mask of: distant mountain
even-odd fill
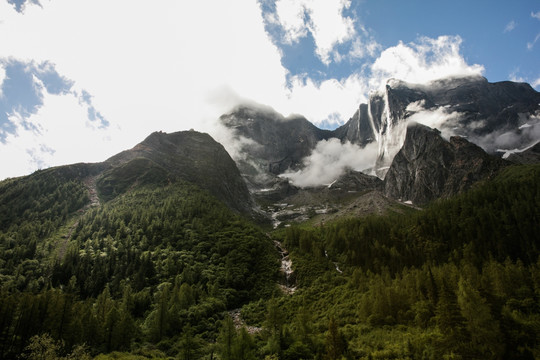
[[[406,128],[409,121],[421,122],[437,128],[447,135],[459,135],[480,146],[490,153],[494,153],[499,149],[521,149],[537,141],[534,129],[540,127],[540,94],[528,84],[507,81],[494,83],[489,83],[484,77],[463,77],[438,80],[425,85],[413,84],[393,79],[389,80],[383,92],[376,92],[371,95],[368,104],[361,104],[358,110],[348,122],[335,131],[335,137],[362,145],[375,141],[378,142],[379,154],[377,163],[378,175],[382,177],[404,141]]]
[[[540,144],[530,144],[539,122],[536,93],[521,83],[490,84],[479,78],[438,81],[425,88],[390,80],[384,94],[373,94],[346,126],[330,131],[318,129],[301,116],[284,117],[267,108],[238,107],[220,119],[234,134],[236,160],[209,135],[193,131],[170,133],[154,132],[139,144],[100,163],[68,165],[37,171],[31,175],[0,181],[0,359],[37,358],[46,351],[53,358],[130,358],[141,356],[156,358],[285,358],[290,359],[391,357],[395,358],[538,359],[540,272],[538,238],[540,223],[540,165],[512,165],[540,161]],[[379,144],[379,166],[389,165],[376,176],[344,166],[331,170],[344,151],[349,158],[365,154],[341,139],[362,146]],[[324,185],[295,186],[283,173],[290,169],[300,177],[326,150],[330,153],[313,177],[332,176]],[[486,140],[497,141],[490,149],[506,150],[502,157],[486,152]],[[261,220],[262,208],[277,231],[253,220]],[[516,147],[499,147],[502,140]],[[416,122],[421,119],[438,129]]]
[[[236,159],[242,172],[249,180],[252,188],[265,188],[274,176],[289,170],[295,171],[302,167],[302,159],[311,153],[319,141],[334,138],[363,147],[374,142],[378,144],[378,159],[373,168],[379,177],[384,178],[394,156],[398,153],[405,139],[407,124],[412,121],[422,123],[439,129],[445,137],[461,136],[478,145],[489,153],[495,153],[499,150],[522,149],[538,141],[537,134],[540,127],[540,94],[528,84],[507,81],[490,84],[484,77],[475,76],[438,80],[425,85],[413,84],[393,79],[388,81],[384,91],[373,92],[367,104],[362,104],[346,124],[332,131],[318,129],[301,116],[284,117],[271,109],[242,106],[221,117],[221,122],[233,130],[237,139],[244,139],[243,159]]]
[[[432,200],[442,197],[449,197],[465,190],[478,181],[493,177],[503,167],[509,164],[505,160],[487,154],[484,150],[461,137],[455,136],[448,141],[444,139],[439,131],[420,124],[413,123],[408,126],[404,144],[394,158],[385,178],[385,194],[390,197],[404,201],[411,201],[415,204],[424,204]]]
[[[278,175],[289,169],[298,170],[302,165],[302,159],[309,155],[319,141],[332,137],[332,132],[319,129],[302,116],[290,116],[286,118],[272,109],[265,107],[240,106],[220,117],[220,122],[234,131],[235,141],[240,142],[244,141],[246,145],[242,149],[242,157],[236,160],[238,165],[249,184],[256,188],[264,187],[273,181],[274,176]]]

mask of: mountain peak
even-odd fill
[[[190,130],[171,133],[155,132],[133,148],[112,157],[105,162],[111,167],[102,177],[98,184],[102,193],[111,195],[121,190],[113,188],[121,183],[123,190],[150,177],[156,181],[167,181],[177,179],[191,182],[208,191],[233,209],[245,213],[250,213],[253,205],[248,190],[234,161],[222,145],[218,143],[208,134]],[[151,174],[160,174],[157,177]]]

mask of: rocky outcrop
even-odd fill
[[[451,137],[449,141],[442,138],[440,131],[419,124],[413,123],[408,126],[404,144],[394,158],[384,181],[385,195],[403,201],[410,201],[416,204],[425,204],[434,199],[454,195],[468,188],[476,182],[494,176],[500,168],[506,165],[506,161],[490,155],[479,147],[460,137]]]
[[[347,170],[344,174],[340,176],[337,180],[327,187],[332,191],[337,191],[339,190],[351,193],[352,192],[363,192],[375,190],[381,190],[383,186],[383,183],[378,177],[365,174],[359,171]]]
[[[131,149],[122,152],[112,157],[105,162],[109,169],[98,178],[98,188],[101,194],[112,195],[127,189],[135,184],[153,183],[164,184],[177,179],[192,183],[208,191],[231,208],[243,213],[250,213],[254,207],[249,191],[235,163],[223,146],[215,141],[210,135],[193,131],[183,131],[169,134],[161,132],[152,133],[142,142]]]

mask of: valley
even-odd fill
[[[531,129],[540,125],[540,94],[524,83],[489,83],[481,77],[442,80],[421,86],[390,79],[383,93],[374,93],[343,126],[332,131],[318,129],[300,115],[285,117],[266,107],[242,105],[219,118],[240,151],[230,151],[207,134],[190,131],[152,133],[139,144],[100,163],[81,163],[40,170],[31,175],[0,181],[0,358],[80,359],[220,359],[224,360],[377,359],[532,359],[540,357],[540,242],[540,171],[537,142]],[[483,141],[507,133],[506,155]],[[449,121],[432,128],[420,120],[429,112]],[[352,149],[349,163],[340,159]],[[335,150],[325,158],[321,150]],[[308,175],[318,181],[301,182]]]

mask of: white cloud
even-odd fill
[[[287,103],[280,107],[280,111],[287,113],[299,113],[303,115],[315,124],[320,125],[324,120],[333,125],[340,125],[349,119],[354,113],[359,103],[368,101],[365,95],[368,92],[367,83],[365,78],[357,74],[354,74],[341,81],[332,79],[317,83],[308,78],[297,77],[293,77],[291,81],[291,88],[288,95],[288,99]]]
[[[538,78],[537,79],[533,81],[531,85],[535,88],[539,87],[540,85],[540,77]]]
[[[536,12],[535,14],[535,12],[531,12],[531,17],[535,18],[539,20],[540,20],[540,11]]]
[[[443,107],[438,107],[434,109],[421,109],[421,105],[416,102],[411,104],[410,103],[406,110],[410,110],[414,107],[416,112],[407,119],[408,123],[415,122],[440,130],[443,137],[447,139],[454,135],[454,127],[458,125],[458,122],[462,116],[462,113],[451,111]]]
[[[153,1],[56,0],[42,4],[44,8],[29,6],[22,15],[6,2],[0,2],[0,58],[12,57],[24,61],[49,61],[61,75],[73,80],[77,89],[84,89],[93,96],[93,104],[113,125],[123,129],[107,146],[103,160],[116,152],[118,143],[134,145],[155,130],[174,131],[192,128],[209,131],[208,119],[216,119],[223,111],[223,107],[215,107],[208,103],[208,94],[225,86],[238,93],[263,103],[286,103],[285,89],[286,71],[281,65],[279,51],[268,38],[263,25],[260,9],[256,2],[247,0],[231,2],[180,2],[173,0],[164,0],[158,5]],[[88,158],[85,152],[94,150],[75,146],[71,153],[79,153],[79,159]],[[80,121],[87,121],[86,110],[73,114]],[[55,106],[48,97],[44,100],[43,111]],[[60,147],[61,143],[50,145],[54,150]],[[52,157],[44,156],[44,160],[49,161]]]
[[[352,42],[351,49],[348,55],[350,59],[358,59],[363,58],[368,56],[371,57],[375,57],[377,53],[381,50],[381,45],[376,42],[373,38],[370,37],[369,36],[365,42],[358,37]]]
[[[323,140],[318,143],[312,154],[304,159],[304,168],[296,172],[287,172],[281,175],[289,179],[295,186],[302,187],[310,187],[330,184],[340,176],[348,169],[359,171],[364,170],[374,164],[377,154],[377,146],[374,142],[363,148],[350,143],[342,143],[337,139],[333,138],[328,140]]]
[[[7,161],[9,171],[0,176],[20,175],[44,166],[73,162],[102,160],[141,141],[154,130],[175,131],[193,128],[216,135],[215,119],[246,97],[263,104],[268,104],[284,114],[300,113],[319,126],[323,122],[339,125],[350,118],[373,84],[380,85],[384,77],[394,77],[417,83],[454,74],[482,73],[483,68],[478,65],[468,66],[458,51],[462,40],[458,37],[422,38],[418,44],[400,44],[382,52],[372,67],[372,79],[368,66],[346,78],[317,81],[301,76],[288,77],[291,82],[287,85],[288,72],[281,64],[281,51],[272,42],[265,30],[261,10],[257,2],[252,0],[190,2],[171,0],[154,1],[106,0],[56,0],[43,3],[39,6],[27,6],[22,15],[5,1],[0,1],[0,58],[13,58],[21,61],[50,64],[62,76],[74,81],[74,93],[55,96],[45,93],[42,108],[28,120],[14,113],[11,118],[17,129],[1,146],[1,154],[13,154]],[[365,30],[356,35],[353,19],[343,15],[343,10],[350,7],[351,2],[342,0],[300,0],[290,1],[281,0],[275,5],[284,7],[275,14],[265,14],[267,22],[283,24],[286,14],[301,15],[302,25],[294,16],[285,21],[292,42],[309,32],[314,36],[318,55],[325,63],[331,60],[339,43],[351,42],[349,58],[374,57],[381,49]],[[80,126],[88,122],[88,105],[76,98],[84,90],[92,95],[92,104],[111,124],[109,131]],[[26,131],[23,125],[24,120],[40,128],[40,134]],[[87,136],[96,146],[86,145]]]
[[[540,33],[538,33],[533,41],[527,43],[527,48],[528,50],[532,50],[534,47],[538,40],[540,40]]]
[[[0,144],[0,161],[3,165],[0,169],[0,178],[11,177],[26,174],[37,169],[58,165],[81,162],[93,162],[103,160],[108,156],[107,150],[110,146],[111,138],[119,138],[119,129],[101,129],[98,124],[85,120],[88,108],[80,107],[79,100],[74,94],[64,95],[52,95],[44,92],[44,100],[48,105],[29,117],[24,119],[19,113],[10,114],[9,120],[15,127],[15,133],[8,133],[4,142]],[[129,144],[116,143],[115,146],[120,150]]]
[[[505,33],[510,32],[516,28],[517,24],[514,20],[512,20],[506,25],[503,32]]]
[[[468,65],[460,52],[462,40],[459,36],[440,36],[435,39],[423,37],[416,43],[405,44],[401,42],[397,45],[384,50],[374,63],[372,67],[372,77],[369,84],[373,88],[380,88],[384,86],[388,78],[396,78],[408,82],[421,84],[441,78],[456,76],[482,75],[484,68],[480,65]]]
[[[4,81],[6,78],[6,71],[3,65],[3,64],[0,63],[0,99],[3,95],[3,87]]]
[[[519,74],[520,70],[519,68],[515,68],[509,75],[509,80],[515,82],[525,82],[525,79],[521,76]]]
[[[287,43],[293,43],[308,35],[308,31],[313,36],[316,47],[316,53],[322,62],[327,65],[332,61],[331,55],[335,46],[350,40],[355,36],[356,32],[354,28],[354,20],[349,17],[343,16],[342,12],[350,7],[352,1],[342,0],[278,0],[276,3],[276,9],[277,21],[282,27],[285,33],[284,40]]]
[[[284,33],[284,39],[285,43],[290,44],[297,42],[300,39],[307,36],[308,32],[305,6],[303,1],[299,0],[286,1],[282,0],[276,2],[276,12],[277,18],[273,22],[277,22],[283,27]]]

